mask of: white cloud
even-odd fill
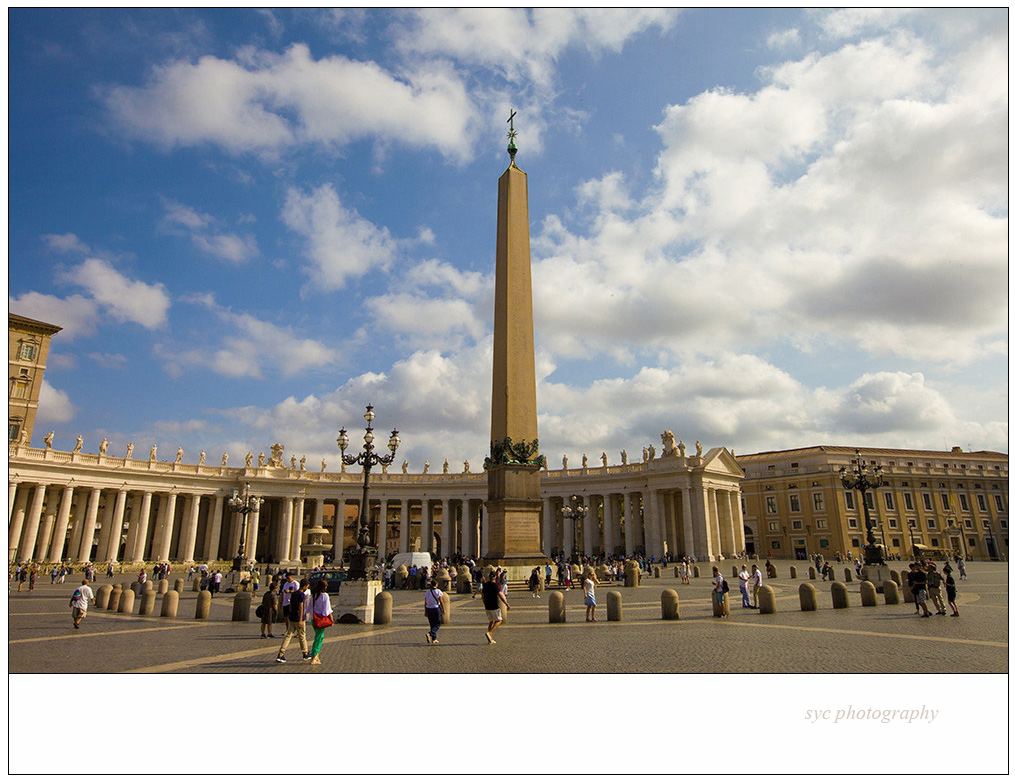
[[[356,210],[344,207],[330,183],[306,194],[292,187],[288,192],[281,217],[288,228],[303,237],[306,243],[306,254],[310,262],[306,270],[314,286],[323,291],[342,289],[348,277],[359,277],[374,268],[386,268],[396,255],[396,244],[386,228],[377,226],[360,216]]]
[[[142,88],[115,86],[105,90],[104,100],[114,120],[132,135],[169,146],[215,143],[235,154],[251,152],[273,157],[293,145],[308,143],[341,146],[372,135],[412,147],[434,147],[449,158],[460,160],[470,157],[470,127],[475,121],[475,109],[460,78],[443,64],[423,64],[399,78],[373,62],[358,62],[339,55],[314,60],[306,44],[295,44],[280,54],[247,47],[233,61],[206,55],[193,63],[178,61],[154,69],[149,84]]]
[[[204,252],[233,264],[238,265],[245,263],[258,255],[259,251],[255,238],[250,233],[243,236],[234,233],[216,232],[212,230],[218,227],[220,222],[212,216],[176,202],[166,201],[166,212],[161,225],[161,229],[172,233],[178,232],[178,226],[183,228],[185,233],[189,235],[194,245]],[[248,218],[241,218],[240,222],[249,222]]]
[[[68,233],[60,235],[52,234],[43,235],[42,238],[51,249],[60,252],[72,252],[82,254],[88,254],[90,251],[88,245],[83,242],[73,233]]]
[[[77,293],[65,298],[34,292],[28,292],[16,297],[9,295],[9,311],[62,327],[60,339],[72,340],[76,337],[95,334],[98,315],[97,303],[93,300]]]
[[[776,31],[769,35],[766,42],[768,47],[774,49],[780,49],[789,48],[800,44],[801,40],[799,29],[794,28]]]
[[[89,361],[104,369],[122,369],[126,368],[128,361],[124,355],[119,353],[112,354],[106,353],[93,353],[87,355]]]
[[[54,388],[47,379],[43,379],[40,393],[36,424],[46,426],[70,422],[74,417],[76,410],[67,393]]]
[[[165,325],[170,304],[169,297],[162,283],[148,284],[130,279],[115,269],[106,261],[95,258],[88,258],[80,265],[67,271],[61,276],[66,281],[72,282],[87,290],[98,304],[117,321],[136,323],[148,329],[154,329]]]

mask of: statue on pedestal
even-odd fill
[[[607,455],[604,451],[601,456],[601,458],[602,464],[604,468],[608,466],[608,459]]]
[[[270,446],[271,454],[270,465],[273,467],[284,467],[283,454],[285,447],[284,445],[277,443]]]
[[[678,449],[680,457],[684,458],[686,454],[686,447],[683,441],[681,439],[678,444]]]
[[[448,474],[449,472],[449,462],[447,458],[444,460],[443,467],[443,474]]]
[[[175,463],[177,464],[181,463],[183,456],[183,451],[182,447],[178,447],[175,459]]]
[[[430,465],[428,460],[425,460],[423,468],[423,474],[428,474],[429,472]]]
[[[249,450],[245,457],[245,467],[251,467],[252,465],[253,455]]]
[[[647,447],[643,447],[643,463],[647,462],[649,459],[649,454],[648,449]]]
[[[126,449],[126,454],[125,458],[128,459],[132,458],[132,454],[133,452],[134,446],[133,442],[129,442]]]
[[[662,453],[663,457],[671,456],[676,454],[675,439],[672,431],[667,429],[660,435],[663,448]]]
[[[263,451],[258,454],[258,467],[262,468],[266,466],[266,458]]]
[[[297,469],[297,461],[295,455],[291,455],[290,465],[290,469],[294,471]]]
[[[325,459],[321,459],[321,468],[320,472],[323,473],[326,471],[327,463]]]
[[[582,469],[587,469],[588,465],[587,455],[583,453],[582,458]]]
[[[656,451],[653,444],[648,446],[648,457],[650,461],[656,459]]]
[[[224,469],[227,465],[228,459],[228,453],[224,451],[221,462],[221,465]]]
[[[382,470],[382,474],[387,474],[388,470],[388,466],[389,465],[381,463]]]
[[[99,450],[99,455],[104,457],[107,453],[109,445],[109,441],[104,437],[100,443]]]
[[[464,474],[469,474],[470,472],[470,464],[468,460],[463,461],[463,470]]]
[[[153,444],[150,450],[149,457],[149,461],[157,461],[157,444]]]
[[[203,450],[201,450],[199,456],[198,466],[202,466],[205,464],[206,456],[206,452]]]
[[[626,449],[621,451],[621,462],[624,466],[628,465],[628,455]]]
[[[409,464],[407,460],[404,460],[402,464],[402,473],[405,474],[407,473]]]
[[[44,439],[46,450],[52,449],[52,445],[54,436],[56,431],[51,431],[46,435],[45,434]]]
[[[696,454],[697,458],[702,456],[702,446],[700,442],[700,440],[699,440],[697,441],[696,442]]]
[[[79,435],[77,437],[76,444],[72,452],[75,453],[80,453],[82,449],[83,445],[83,436]]]
[[[568,459],[566,453],[562,458],[562,467],[564,471],[567,471],[568,467]]]
[[[304,454],[299,461],[299,469],[302,473],[306,471],[305,462],[306,464],[306,457]]]

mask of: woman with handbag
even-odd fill
[[[437,633],[441,625],[443,614],[443,610],[441,601],[443,597],[443,592],[437,588],[437,583],[436,579],[432,579],[428,589],[424,597],[424,608],[425,614],[429,622],[430,629],[426,636],[427,643],[438,644]]]
[[[274,638],[272,631],[276,615],[277,605],[277,597],[275,593],[275,585],[273,581],[269,586],[263,597],[260,605],[261,633],[261,638]]]
[[[319,656],[323,642],[326,628],[333,624],[332,609],[327,589],[328,582],[322,578],[314,586],[311,602],[314,631],[314,639],[312,647],[310,665],[317,665],[321,664]]]

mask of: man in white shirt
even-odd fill
[[[290,628],[290,613],[289,609],[291,600],[292,593],[298,590],[299,586],[296,582],[292,573],[288,572],[286,575],[286,579],[281,588],[282,604],[282,613],[286,621],[286,631],[289,632]]]
[[[759,606],[759,592],[763,582],[761,572],[757,565],[753,563],[752,568],[752,577],[751,575],[752,587],[753,605],[750,607],[757,609]]]
[[[748,574],[746,564],[742,564],[741,568],[738,574],[738,578],[739,586],[742,597],[742,607],[747,608],[752,608],[749,590],[750,574]]]
[[[89,602],[95,604],[94,594],[88,584],[88,580],[86,577],[82,582],[81,586],[76,589],[71,599],[69,604],[72,609],[72,616],[75,629],[79,629],[81,620],[86,616]]]

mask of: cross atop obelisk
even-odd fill
[[[525,577],[533,565],[545,561],[540,546],[540,469],[546,462],[538,447],[527,176],[514,162],[516,151],[513,120],[517,113],[512,110],[508,119],[510,164],[499,180],[496,262],[490,453],[484,464],[488,477],[487,519],[489,530],[485,561],[509,567],[510,578]]]

